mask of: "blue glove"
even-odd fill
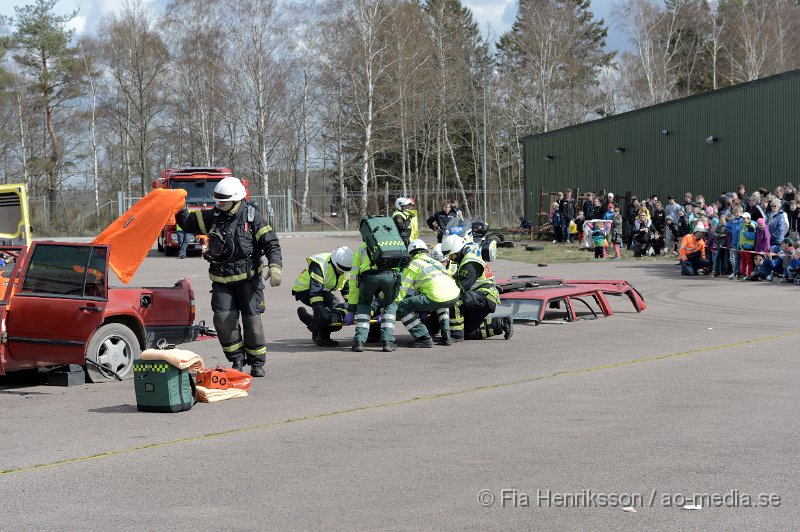
[[[349,312],[344,316],[343,323],[343,324],[349,326],[354,324],[355,320],[355,315],[353,312]]]

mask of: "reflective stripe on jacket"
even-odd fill
[[[480,268],[481,272],[480,276],[475,281],[471,287],[461,287],[465,291],[475,291],[484,293],[490,299],[499,305],[499,293],[497,290],[493,274],[481,257],[473,253],[465,253],[463,258],[459,265],[459,269],[463,266],[469,263],[477,264]]]
[[[293,284],[292,289],[293,293],[309,290],[316,292],[312,289],[312,279],[322,290],[331,292],[341,290],[347,282],[350,276],[350,272],[344,272],[338,276],[336,270],[330,261],[331,253],[327,252],[311,256],[306,259],[309,265],[300,275]],[[322,302],[322,297],[310,292],[309,296],[312,304],[318,302]],[[321,275],[310,271],[311,264],[317,264],[323,274]]]
[[[692,232],[683,237],[680,244],[679,255],[679,260],[683,261],[688,260],[688,254],[699,252],[702,259],[706,259],[705,252],[705,242],[701,239],[696,238]]]
[[[395,210],[392,214],[393,219],[401,218],[403,221],[403,227],[398,227],[401,237],[409,242],[418,239],[418,222],[417,211],[413,209],[409,210]]]
[[[205,210],[197,210],[189,211],[185,206],[176,216],[176,221],[185,231],[194,234],[207,234],[213,227],[229,237],[233,243],[232,256],[223,262],[210,262],[209,277],[212,281],[225,284],[242,281],[253,277],[265,269],[260,257],[266,256],[269,265],[281,267],[282,261],[280,245],[276,233],[262,218],[259,211],[243,200],[236,209],[226,213],[216,208]],[[252,209],[252,220],[248,220]]]
[[[419,253],[403,271],[400,290],[396,299],[400,301],[407,296],[409,290],[413,288],[421,294],[426,296],[434,302],[446,302],[458,298],[460,291],[454,280],[450,277],[442,264],[424,253]]]

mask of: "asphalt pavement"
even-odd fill
[[[627,279],[642,293],[649,308],[637,314],[627,298],[613,298],[613,317],[562,324],[518,325],[510,341],[500,337],[425,350],[406,349],[387,354],[372,346],[360,354],[349,351],[352,328],[335,334],[341,348],[318,349],[297,317],[290,286],[310,254],[357,243],[354,233],[283,236],[284,278],[280,288],[266,288],[267,378],[254,380],[249,398],[200,405],[178,415],[137,412],[132,381],[59,388],[6,378],[0,386],[0,506],[5,530],[51,530],[234,529],[238,530],[509,529],[795,529],[800,519],[798,500],[799,367],[796,361],[800,330],[794,315],[799,286],[683,277],[670,261],[572,263],[545,267],[499,260],[491,265],[498,278],[522,273],[567,278]],[[198,318],[211,322],[209,284],[204,260],[168,258],[153,251],[131,284],[166,287],[186,275],[196,289]],[[184,345],[204,357],[207,366],[225,362],[216,340]],[[411,338],[398,322],[399,341]]]

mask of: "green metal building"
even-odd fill
[[[644,198],[656,193],[666,205],[666,196],[672,193],[680,203],[684,193],[702,194],[712,203],[722,192],[735,191],[739,183],[745,183],[748,193],[764,186],[772,191],[775,186],[791,181],[796,187],[800,181],[800,69],[790,72],[569,127],[523,138],[525,187],[525,215],[533,221],[541,211],[540,190],[556,191],[579,187],[581,191],[611,191],[621,199],[632,194]]]

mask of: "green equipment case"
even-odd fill
[[[410,260],[408,250],[401,237],[393,219],[387,216],[366,216],[361,219],[360,226],[360,231],[369,256],[373,264],[379,269],[403,268],[409,264]]]
[[[138,410],[153,412],[178,412],[190,410],[195,403],[195,387],[193,379],[188,370],[179,369],[162,360],[148,360],[134,359],[134,384]]]

